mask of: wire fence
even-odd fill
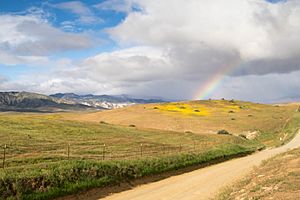
[[[73,145],[69,143],[64,145],[60,144],[32,146],[21,146],[6,145],[2,146],[2,169],[14,166],[18,167],[35,163],[36,164],[46,162],[50,162],[62,160],[73,160],[77,159],[92,160],[126,160],[147,158],[164,156],[185,153],[199,152],[209,148],[210,147],[216,145],[209,142],[204,142],[198,143],[195,141],[191,144],[163,144],[157,145],[140,143],[139,145],[134,145],[127,149],[121,149],[116,146],[103,144],[101,145],[93,145],[97,147],[83,146]]]

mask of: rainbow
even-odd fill
[[[209,98],[216,89],[222,84],[225,79],[225,77],[231,74],[236,68],[240,66],[241,62],[241,59],[234,59],[229,63],[225,64],[219,68],[219,70],[215,72],[213,76],[209,77],[209,79],[203,84],[201,86],[197,91],[195,94],[193,99],[198,100],[203,100]]]

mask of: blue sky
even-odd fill
[[[140,96],[160,96],[177,99],[197,99],[197,95],[205,92],[205,87],[220,71],[224,72],[226,68],[232,68],[233,72],[221,74],[222,83],[212,91],[210,98],[220,98],[224,97],[267,102],[275,99],[288,98],[292,99],[300,97],[300,93],[290,91],[300,91],[299,76],[300,28],[299,19],[300,2],[296,0],[227,0],[212,0],[208,1],[192,0],[95,0],[81,1],[49,0],[45,1],[31,0],[2,0],[0,4],[0,91],[19,90],[49,94],[57,92],[74,92],[82,94],[92,93],[97,94],[130,94]],[[236,62],[238,66],[229,66]]]
[[[6,0],[0,2],[0,14],[3,15],[17,15],[15,16],[37,15],[46,20],[53,26],[66,32],[81,33],[87,33],[94,39],[95,43],[93,46],[79,50],[73,50],[52,52],[48,55],[51,59],[68,58],[75,60],[79,60],[98,53],[111,51],[117,48],[116,44],[105,31],[105,28],[114,27],[127,17],[125,12],[116,11],[96,8],[95,6],[100,4],[105,1],[94,0],[84,1],[71,1],[51,0],[47,1],[33,0],[30,1],[26,0]],[[44,72],[51,69],[43,68],[38,68],[23,64],[19,64],[8,67],[4,64],[0,64],[0,73],[10,79],[17,79],[23,74]],[[80,21],[80,17],[86,15],[91,17],[91,22]],[[65,8],[60,7],[61,4],[74,3],[69,5],[65,5]]]

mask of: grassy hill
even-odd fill
[[[41,199],[47,199],[77,192],[85,189],[119,184],[121,182],[172,171],[190,166],[201,166],[248,154],[264,147],[280,145],[292,138],[300,123],[300,113],[296,111],[297,105],[287,106],[278,106],[257,104],[237,101],[195,101],[191,102],[164,103],[145,105],[139,105],[117,110],[89,113],[84,112],[47,114],[27,113],[0,113],[0,146],[7,145],[6,151],[5,168],[0,170],[0,198]],[[252,140],[239,135],[248,131],[258,131],[257,137]],[[233,135],[221,135],[216,133],[223,128],[227,130]],[[3,158],[3,148],[0,157]]]
[[[197,134],[215,134],[220,130],[224,129],[235,135],[245,134],[256,131],[260,132],[261,137],[265,137],[265,144],[270,145],[275,145],[274,141],[280,142],[280,137],[282,141],[288,136],[281,131],[293,117],[297,108],[297,104],[283,106],[259,104],[248,102],[220,100],[212,100],[210,101],[196,101],[139,105],[129,107],[110,111],[90,113],[81,115],[65,115],[66,119],[90,122],[98,122],[103,121],[111,124],[126,125],[124,126],[134,125],[139,128],[174,131],[179,132],[191,132]]]

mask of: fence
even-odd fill
[[[176,145],[160,144],[162,145],[145,144],[141,143],[140,145],[132,147],[128,149],[121,149],[116,146],[103,144],[101,145],[97,145],[97,149],[89,148],[86,149],[81,146],[76,145],[72,146],[73,145],[69,143],[64,145],[61,145],[55,149],[55,145],[51,147],[47,145],[37,148],[31,148],[20,146],[6,145],[2,146],[2,168],[14,166],[21,166],[34,163],[40,163],[56,161],[61,160],[84,159],[99,160],[124,160],[137,159],[151,157],[156,157],[176,154],[185,153],[197,152],[202,151],[215,144],[204,142],[198,143],[195,141],[191,144],[183,144],[181,143]],[[26,148],[26,152],[24,149]]]

